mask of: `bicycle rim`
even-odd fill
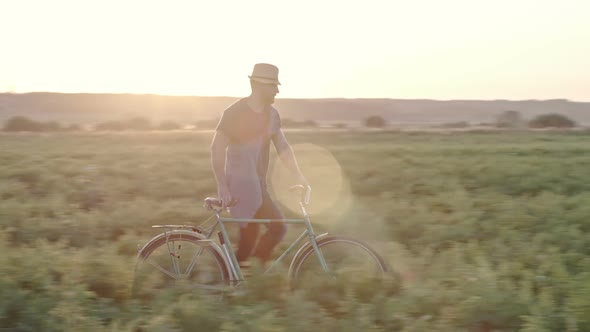
[[[139,255],[135,274],[134,293],[147,295],[161,290],[179,287],[183,290],[199,290],[209,294],[221,291],[228,284],[229,276],[223,257],[213,248],[203,243],[199,237],[185,234],[172,234],[168,237],[163,237],[142,250]]]
[[[319,259],[311,245],[298,257],[291,274],[291,285],[295,288],[304,288],[308,290],[317,290],[323,292],[328,288],[344,291],[352,287],[356,289],[380,287],[379,283],[386,275],[388,268],[383,259],[370,247],[364,242],[346,237],[330,236],[319,240],[317,244],[328,267],[329,273],[324,270],[320,263]]]

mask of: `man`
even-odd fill
[[[293,150],[287,141],[280,126],[280,118],[278,112],[272,105],[279,90],[278,68],[270,64],[260,63],[255,65],[250,76],[251,94],[239,100],[224,110],[211,145],[211,153],[212,165],[217,183],[218,196],[225,208],[234,200],[236,204],[228,208],[233,218],[282,219],[283,216],[271,199],[267,189],[267,173],[269,162],[270,142],[272,141],[283,164],[295,174],[300,185],[309,186],[308,182],[299,169]],[[260,223],[242,224],[236,257],[242,267],[252,254],[263,263],[268,260],[272,250],[282,239],[286,231],[286,225],[282,223],[266,223],[267,229],[255,248]]]

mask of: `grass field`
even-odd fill
[[[0,319],[0,328],[16,331],[314,331],[590,331],[590,134],[586,132],[488,132],[410,133],[381,131],[367,132],[310,132],[286,133],[313,188],[311,210],[318,232],[354,235],[377,247],[402,281],[384,292],[354,289],[337,295],[283,290],[283,275],[259,276],[252,281],[249,295],[224,301],[174,292],[159,293],[146,302],[133,299],[129,292],[137,248],[155,235],[152,224],[197,224],[210,216],[201,206],[203,197],[216,195],[209,159],[210,132],[91,134],[7,134],[0,136]],[[281,165],[273,160],[269,176],[274,195],[288,217],[294,215],[293,199],[284,190],[292,181]]]

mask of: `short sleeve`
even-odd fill
[[[228,137],[232,139],[235,128],[234,130],[234,122],[233,118],[232,113],[229,109],[226,109],[223,113],[220,120],[219,121],[216,128],[216,131],[220,131]]]

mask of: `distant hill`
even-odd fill
[[[464,121],[475,124],[494,121],[497,115],[504,111],[511,110],[518,111],[527,119],[546,113],[561,113],[581,124],[590,125],[590,103],[569,101],[564,99],[511,101],[507,100],[451,100],[447,101],[419,99],[351,99],[335,98],[333,99],[277,99],[275,104],[282,117],[300,121],[307,120],[328,123],[348,123],[361,122],[370,115],[380,115],[392,123],[407,124],[437,124]],[[20,94],[0,93],[0,123],[15,115],[24,115],[40,121],[48,121],[52,120],[64,123],[82,123],[91,124],[103,121],[127,119],[131,117],[142,116],[154,121],[171,120],[183,123],[193,123],[200,120],[218,118],[225,107],[239,99],[234,97],[165,96],[159,95],[119,94],[96,94],[32,93]]]

